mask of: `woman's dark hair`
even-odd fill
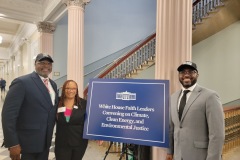
[[[67,82],[66,80],[64,84],[63,84],[61,96],[59,100],[58,107],[60,107],[64,106],[64,100],[66,96],[65,95],[65,90],[68,83],[72,82],[76,84],[77,88],[76,92],[74,105],[79,106],[80,100],[80,98],[78,92],[78,87],[77,83],[73,80],[67,80]]]

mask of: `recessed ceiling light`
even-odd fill
[[[2,42],[2,36],[0,36],[0,45]]]
[[[7,16],[5,14],[1,14],[0,12],[0,18],[5,18]]]

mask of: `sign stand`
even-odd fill
[[[123,144],[122,151],[120,152],[110,152],[110,149],[113,143],[112,141],[111,141],[107,151],[106,150],[105,156],[103,160],[105,160],[109,153],[121,153],[120,156],[119,160],[123,160],[122,159],[125,153],[126,155],[126,160],[128,160],[128,155],[130,155],[134,157],[134,155],[130,153],[128,153],[128,148],[129,148],[128,144],[124,143]],[[134,160],[136,158],[132,159]]]

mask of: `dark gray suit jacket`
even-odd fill
[[[174,154],[174,160],[221,160],[221,155],[224,142],[225,127],[224,124],[224,115],[222,105],[218,96],[216,92],[202,87],[198,85],[196,85],[189,98],[187,102],[182,115],[182,118],[179,122],[178,111],[178,100],[181,93],[181,90],[178,91],[171,96],[170,121],[170,148],[168,152],[171,154]]]
[[[17,78],[11,83],[9,91],[7,95],[3,106],[2,115],[2,124],[4,136],[4,142],[6,147],[10,147],[15,145],[20,144],[22,149],[22,153],[32,153],[41,152],[45,149],[50,147],[55,121],[58,97],[57,88],[56,84],[51,79],[50,82],[55,92],[55,106],[53,106],[50,95],[47,89],[41,79],[35,71],[33,73]]]

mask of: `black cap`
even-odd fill
[[[185,68],[192,68],[194,70],[199,71],[197,69],[197,65],[194,63],[190,61],[185,61],[184,63],[180,65],[177,69],[179,71],[181,71]]]
[[[36,58],[35,62],[40,61],[47,60],[52,63],[54,62],[51,56],[46,54],[40,53],[39,53]]]

